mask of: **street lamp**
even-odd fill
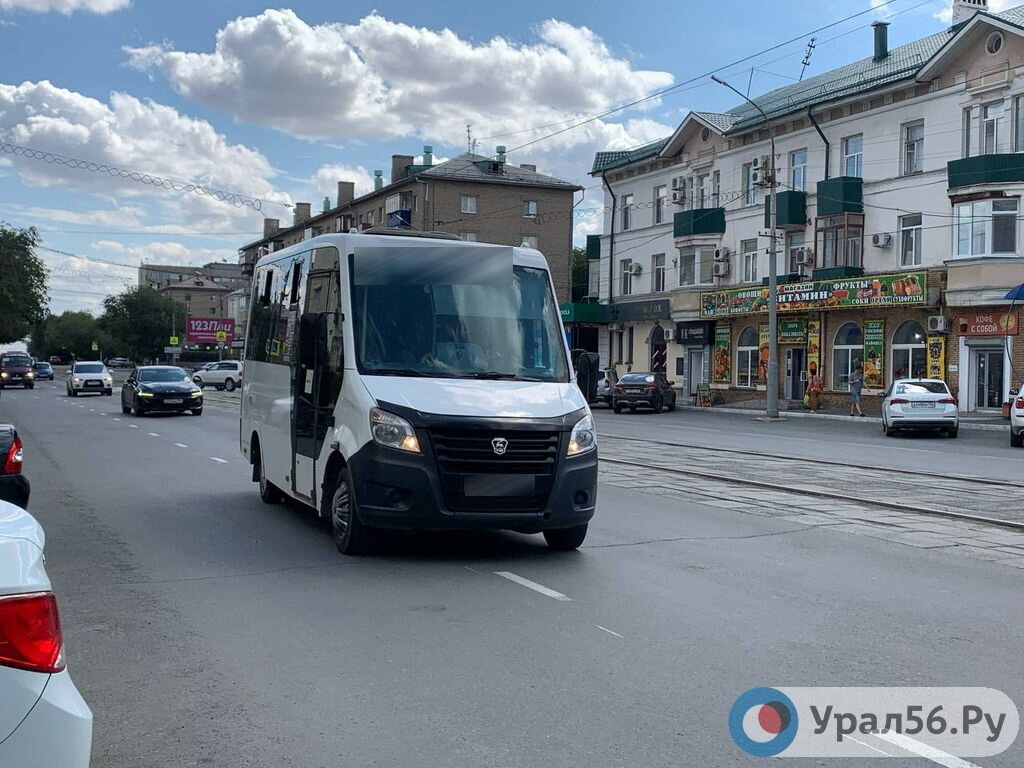
[[[711,79],[715,82],[730,89],[752,106],[760,113],[768,130],[770,139],[770,159],[768,184],[770,191],[770,209],[769,298],[768,302],[769,318],[769,357],[767,365],[766,412],[767,419],[775,419],[779,417],[778,391],[778,351],[777,326],[778,296],[776,234],[777,209],[776,204],[776,155],[774,130],[767,115],[760,106],[727,82],[712,74]]]

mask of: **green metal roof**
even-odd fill
[[[598,173],[609,168],[630,164],[651,157],[656,157],[669,139],[665,138],[630,150],[596,152],[591,173]]]

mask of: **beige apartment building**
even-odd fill
[[[382,171],[375,171],[376,189],[356,199],[352,181],[338,181],[336,205],[314,216],[309,203],[296,203],[292,224],[282,228],[278,219],[264,219],[264,237],[240,248],[240,263],[245,274],[249,275],[260,256],[323,234],[382,227],[451,232],[466,240],[515,246],[525,244],[542,252],[547,258],[559,300],[567,302],[570,294],[570,261],[572,245],[572,215],[575,193],[582,189],[579,185],[539,173],[534,165],[509,163],[501,146],[492,159],[468,152],[435,166],[430,146],[423,149],[423,164],[415,164],[413,155],[393,155],[390,182],[385,185]]]

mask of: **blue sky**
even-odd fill
[[[365,189],[375,168],[389,172],[391,153],[417,154],[426,143],[443,159],[465,150],[465,122],[471,122],[483,154],[547,135],[552,129],[530,130],[592,114],[684,80],[878,4],[883,0],[676,2],[658,4],[535,2],[495,5],[464,2],[295,2],[273,7],[235,0],[0,0],[0,140],[241,193],[263,200],[262,212],[0,153],[0,221],[40,228],[46,246],[92,259],[42,252],[53,267],[51,309],[98,309],[104,293],[134,281],[133,269],[141,260],[186,263],[235,258],[237,246],[258,236],[263,214],[290,220],[290,210],[279,203],[311,201],[317,211],[337,179],[348,178]],[[591,186],[587,173],[594,151],[638,145],[670,133],[689,109],[724,110],[736,104],[728,90],[703,81],[643,107],[626,110],[512,154],[513,162],[535,162],[541,170]],[[821,34],[808,73],[817,73],[871,54],[871,21],[890,13],[892,45],[939,31],[946,0],[897,0]],[[785,84],[799,75],[806,41],[798,41],[725,72],[733,84],[754,94]],[[580,218],[577,235],[599,228],[599,217]],[[1015,3],[990,1],[996,11]],[[596,204],[600,190],[585,193]]]

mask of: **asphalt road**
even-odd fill
[[[14,421],[25,439],[33,511],[48,531],[48,567],[60,600],[72,675],[96,713],[95,767],[406,766],[751,766],[725,730],[728,710],[737,694],[756,686],[991,685],[1024,702],[1021,607],[1024,570],[603,484],[599,512],[582,551],[552,554],[538,537],[507,534],[388,536],[372,558],[344,558],[335,552],[327,529],[302,510],[262,505],[237,449],[237,416],[212,408],[199,417],[122,417],[116,397],[65,398],[62,383],[2,394],[0,421]],[[776,450],[778,435],[741,420],[724,437],[713,421],[688,414],[613,419],[620,430],[658,430]],[[790,451],[828,451],[839,430],[785,424]],[[1008,768],[1022,764],[1019,745],[1002,756],[976,759],[981,768]],[[969,455],[973,436],[961,432],[961,442],[944,441],[941,447]],[[530,580],[569,599],[554,599],[498,573]],[[865,430],[856,456],[883,456]],[[848,768],[866,761],[818,760],[800,764]],[[922,758],[907,758],[899,765],[933,766]]]

